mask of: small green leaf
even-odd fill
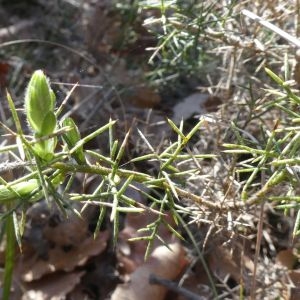
[[[13,218],[14,228],[16,240],[18,244],[20,251],[21,253],[22,251],[22,246],[21,237],[22,239],[21,234],[20,225],[18,220],[17,215],[15,211],[13,211]]]
[[[63,138],[67,144],[70,150],[75,147],[77,143],[81,140],[81,137],[78,129],[75,123],[71,117],[67,118],[62,122],[62,126],[66,126],[71,127],[71,130],[70,130],[63,134]],[[84,153],[83,149],[83,145],[82,145],[77,148],[76,149],[72,154],[74,158],[78,164],[85,164],[86,162]]]
[[[79,131],[73,119],[69,117],[65,119],[64,119],[62,123],[62,126],[71,127],[71,130],[67,131],[63,136],[67,141],[69,146],[71,146],[72,149],[75,145],[80,139],[81,138],[80,135]]]
[[[0,203],[4,202],[5,201],[10,201],[18,198],[19,197],[27,197],[35,190],[39,188],[39,181],[36,179],[30,179],[30,180],[8,185],[0,185]]]
[[[45,116],[45,117],[42,123],[41,130],[41,135],[44,136],[48,135],[54,132],[55,128],[56,128],[56,124],[57,122],[55,114],[51,111],[49,111]]]
[[[265,70],[269,77],[274,81],[280,85],[283,86],[284,82],[281,78],[272,71],[270,69],[266,68],[265,69]]]
[[[54,156],[54,151],[56,146],[57,140],[57,139],[58,138],[54,137],[46,140],[40,141],[35,144],[33,148],[36,154],[41,158],[47,161],[50,161]]]

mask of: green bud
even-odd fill
[[[28,85],[25,96],[25,110],[27,119],[30,126],[33,130],[36,138],[41,138],[52,134],[55,130],[57,122],[56,116],[54,112],[55,104],[55,95],[50,86],[49,81],[41,70],[36,70],[33,74]],[[46,140],[43,140],[36,143],[33,148],[38,156],[46,160],[49,160],[53,158],[55,146],[56,146],[56,137],[53,137]]]
[[[10,188],[4,185],[0,185],[0,203],[2,204],[3,201],[10,201],[15,199],[19,196],[24,197],[28,197],[33,191],[39,187],[39,181],[36,179],[30,179],[30,180],[22,182],[17,183],[10,186]]]
[[[39,137],[44,136],[53,132],[55,128],[56,122],[56,118],[53,112],[55,105],[55,96],[51,88],[48,80],[44,74],[42,70],[36,70],[32,76],[28,85],[25,96],[25,110],[28,122],[33,130]],[[49,114],[53,116],[49,117]]]
[[[54,156],[54,150],[56,146],[57,142],[57,138],[55,137],[45,140],[41,141],[40,141],[35,144],[33,148],[36,154],[43,159],[47,161],[50,161]]]
[[[69,118],[64,119],[62,123],[62,126],[66,126],[71,127],[71,130],[70,130],[63,134],[63,138],[68,146],[70,150],[76,146],[76,145],[81,139],[79,131],[75,123],[72,118],[68,117]],[[72,154],[74,158],[78,164],[82,164],[86,163],[85,157],[84,154],[83,147],[81,144],[81,146],[74,148],[76,149]]]

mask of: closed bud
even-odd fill
[[[56,116],[54,112],[55,104],[55,95],[51,88],[47,78],[41,70],[38,70],[33,73],[28,85],[25,96],[25,111],[28,122],[34,133],[36,138],[40,138],[51,135],[55,130],[57,123]],[[49,137],[49,139],[38,141],[33,148],[38,156],[46,160],[53,159],[54,151],[56,144],[56,137]]]
[[[36,70],[32,76],[28,85],[25,96],[25,110],[28,122],[33,130],[39,137],[47,135],[51,133],[55,130],[56,124],[56,118],[54,113],[55,101],[55,97],[47,78],[41,70]]]
[[[63,138],[67,144],[70,150],[76,146],[76,145],[80,140],[81,139],[79,131],[75,123],[72,118],[68,117],[62,123],[63,126],[67,126],[71,127],[71,129],[65,133],[63,134]],[[75,151],[74,151],[72,155],[73,155],[78,164],[82,164],[86,163],[85,157],[84,154],[83,147],[82,145],[78,147],[77,147]]]

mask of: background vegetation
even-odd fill
[[[0,187],[2,248],[0,262],[3,267],[2,293],[4,299],[55,299],[120,299],[120,293],[132,299],[296,299],[299,292],[299,175],[300,115],[298,47],[300,1],[52,1],[36,0],[25,4],[21,1],[3,2],[0,11],[3,29],[0,33],[1,139],[1,183]],[[152,273],[158,276],[151,280],[161,289],[153,295],[153,286],[147,291],[148,277]],[[160,245],[166,245],[167,254],[157,255]],[[58,282],[64,282],[54,293],[50,290]],[[164,266],[158,257],[163,257],[169,264]],[[50,83],[44,78],[41,68],[49,77]],[[74,261],[66,263],[66,257],[72,257]],[[170,269],[172,274],[164,273],[163,269]]]

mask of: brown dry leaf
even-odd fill
[[[106,54],[111,51],[114,46],[119,43],[122,36],[122,30],[120,30],[121,22],[121,16],[117,14],[112,10],[112,6],[111,1],[105,1],[98,1],[95,6],[91,7],[89,12],[86,17],[86,29],[85,36],[88,49],[97,57]],[[99,21],[101,22],[101,26],[99,26]]]
[[[207,100],[204,104],[204,106],[207,112],[214,112],[218,110],[218,105],[219,107],[222,103],[222,101],[220,97],[214,95],[210,95],[207,99]]]
[[[300,299],[300,269],[296,269],[298,270],[293,270],[289,272],[289,276],[291,280],[294,285],[295,286],[290,289],[290,300],[296,300]]]
[[[31,257],[36,254],[40,257],[47,259],[50,248],[58,247],[69,248],[75,247],[88,237],[90,233],[88,229],[89,219],[83,216],[82,219],[70,211],[67,217],[63,216],[56,206],[50,209],[46,201],[41,201],[31,206],[26,213],[27,219],[25,231],[22,242],[23,246],[23,253],[25,257]]]
[[[141,87],[135,89],[128,95],[128,99],[131,104],[136,107],[143,108],[153,108],[158,105],[161,101],[161,98],[159,94],[154,90],[149,87]]]
[[[300,298],[300,288],[298,287],[293,287],[295,288],[291,288],[290,295],[290,296],[289,300],[299,300]]]
[[[165,287],[158,285],[149,285],[149,277],[151,273],[163,278],[171,280],[176,278],[182,271],[186,264],[185,254],[182,246],[177,242],[168,245],[169,249],[165,246],[160,246],[155,249],[152,254],[146,262],[135,270],[135,272],[131,274],[129,283],[118,285],[112,295],[111,300],[141,300],[139,299],[148,300],[163,300],[167,291]]]
[[[68,293],[68,299],[74,300],[78,300],[89,299],[87,295],[87,292],[85,292],[85,288],[83,284],[81,283],[77,285],[76,285],[74,289]]]
[[[65,299],[66,295],[73,290],[75,286],[79,283],[81,278],[85,272],[75,272],[66,274],[65,273],[59,274],[55,274],[45,277],[38,281],[27,284],[25,288],[27,290],[23,295],[21,299],[24,300],[60,300]]]
[[[53,273],[57,271],[72,271],[75,267],[84,265],[85,263],[90,257],[98,255],[103,252],[106,247],[109,236],[108,231],[104,231],[99,233],[100,234],[95,239],[91,236],[82,241],[78,246],[68,249],[61,247],[56,247],[49,250],[48,260],[37,259],[36,257],[32,257],[25,260],[21,260],[17,271],[22,276],[22,280],[29,282],[36,280],[47,274]]]
[[[62,222],[59,223],[55,226],[46,226],[43,231],[43,235],[47,241],[55,245],[64,246],[76,246],[80,244],[88,235],[88,224],[87,220],[82,219],[77,216],[72,214],[72,215]]]
[[[142,236],[146,233],[142,232],[138,232],[139,229],[144,228],[149,224],[151,224],[157,217],[154,213],[146,212],[143,214],[127,214],[125,222],[125,226],[123,230],[119,236],[119,246],[120,254],[118,258],[120,262],[123,266],[125,273],[132,273],[136,267],[144,263],[144,257],[147,247],[148,241],[143,240],[132,242],[128,242],[128,239],[137,237]],[[158,235],[167,243],[171,243],[175,241],[174,237],[171,231],[165,227],[162,223],[158,230]],[[165,217],[165,218],[170,225],[174,227],[174,222],[171,216],[169,215]],[[162,243],[158,240],[154,240],[153,249],[155,248]]]
[[[289,272],[289,276],[291,280],[295,286],[296,287],[300,287],[300,269],[295,269],[297,270],[293,270]]]
[[[91,5],[89,9],[85,9],[84,23],[86,28],[85,33],[86,43],[89,50],[93,53],[96,58],[100,59],[112,53],[125,56],[134,56],[135,62],[138,56],[145,54],[145,49],[149,47],[154,47],[157,43],[155,36],[148,31],[142,24],[142,20],[135,19],[135,22],[131,22],[130,27],[133,31],[135,36],[134,40],[128,36],[128,32],[123,28],[128,26],[120,13],[114,7],[112,3],[113,1],[102,0],[100,1],[93,1],[95,5]],[[141,13],[143,18],[149,17],[149,14],[157,15],[157,10],[144,9]],[[99,26],[99,22],[101,22],[101,26]]]
[[[240,281],[241,269],[240,257],[235,255],[230,255],[229,251],[223,247],[219,246],[220,247],[215,247],[208,260],[209,266],[213,273],[219,278],[223,280],[229,273],[235,281],[238,282]],[[244,258],[242,258],[244,266],[251,270],[252,266],[249,258]]]
[[[295,264],[297,260],[297,259],[293,253],[293,249],[285,249],[287,250],[282,250],[277,253],[276,259],[276,263],[280,264],[283,266],[284,266],[290,270],[294,268],[293,267]]]
[[[182,283],[182,287],[204,298],[205,299],[213,299],[213,294],[207,274],[203,266],[203,264],[199,259],[193,266],[193,268],[189,268],[188,272],[185,272],[184,276],[184,280]],[[179,294],[176,300],[186,300],[185,296]]]

